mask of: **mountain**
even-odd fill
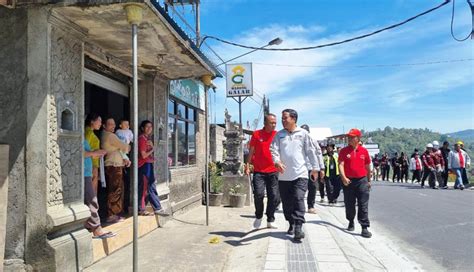
[[[469,142],[474,141],[474,129],[469,129],[465,130],[451,133],[447,133],[448,136],[452,138],[460,139],[464,141],[468,141]]]
[[[441,144],[445,141],[447,141],[451,144],[451,148],[456,141],[460,140],[464,141],[465,147],[472,159],[474,152],[474,139],[472,137],[474,130],[469,130],[447,134],[441,134],[430,130],[426,128],[424,129],[393,128],[388,126],[383,129],[378,129],[375,131],[363,132],[365,142],[370,138],[374,143],[378,143],[381,153],[387,152],[391,155],[396,152],[400,153],[404,152],[410,155],[416,147],[422,153],[425,149],[426,144],[431,143],[435,140]]]

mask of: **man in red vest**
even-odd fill
[[[358,129],[354,128],[347,133],[349,145],[340,150],[338,159],[340,172],[343,185],[346,218],[349,222],[347,230],[352,231],[354,230],[354,220],[356,212],[355,203],[358,202],[358,212],[357,214],[358,220],[362,228],[361,236],[369,239],[372,235],[368,228],[371,225],[368,217],[368,209],[369,195],[371,184],[371,170],[370,172],[371,159],[367,149],[359,144],[362,134]]]
[[[270,146],[276,133],[275,129],[277,121],[275,114],[269,114],[265,116],[264,123],[264,128],[260,130],[256,130],[253,134],[250,141],[249,157],[249,162],[253,164],[254,170],[252,183],[253,187],[255,214],[256,218],[253,225],[255,229],[261,228],[260,227],[263,216],[265,189],[267,193],[267,207],[266,211],[268,228],[277,228],[274,222],[275,220],[274,214],[276,209],[280,202],[278,175],[278,171],[273,162],[270,150]],[[245,171],[246,175],[250,174],[249,164],[246,164]]]

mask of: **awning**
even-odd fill
[[[209,75],[220,77],[221,75],[213,65],[159,5],[156,1],[130,1],[119,3],[100,5],[84,4],[84,0],[80,5],[66,2],[54,5],[52,11],[54,15],[73,25],[82,31],[86,38],[87,42],[97,45],[112,55],[126,62],[131,64],[131,30],[126,18],[124,7],[129,2],[139,3],[144,7],[143,22],[139,28],[139,44],[138,48],[139,64],[140,73],[157,72],[170,79],[198,77]],[[57,3],[63,1],[53,1]],[[89,1],[93,3],[98,1]]]

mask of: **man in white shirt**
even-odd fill
[[[294,234],[295,240],[301,240],[305,235],[301,227],[305,221],[304,215],[305,209],[304,197],[308,187],[308,176],[307,159],[312,168],[310,175],[313,180],[317,179],[320,168],[315,145],[308,133],[297,126],[298,113],[292,109],[285,109],[282,113],[282,123],[284,128],[277,133],[274,138],[270,148],[274,163],[279,172],[279,186],[285,218],[290,224],[287,234]]]

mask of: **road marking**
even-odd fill
[[[428,196],[426,194],[420,193],[418,194],[422,196]]]

